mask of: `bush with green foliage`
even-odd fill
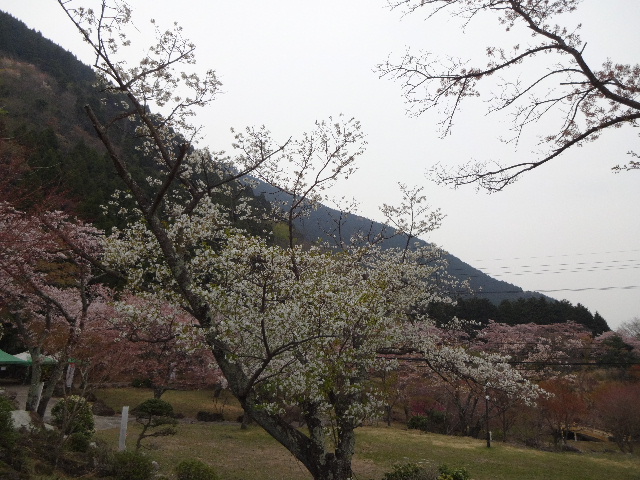
[[[18,443],[21,435],[15,430],[11,412],[16,408],[12,400],[0,394],[0,478],[11,478],[10,476],[14,470],[19,471],[24,466],[25,458],[25,450],[21,448]]]
[[[116,452],[113,457],[113,475],[116,480],[149,480],[153,475],[153,465],[151,459],[136,451],[128,451],[124,451]]]
[[[8,398],[0,394],[0,448],[10,450],[15,446],[18,436],[17,432],[15,431],[11,413],[14,408],[12,401]]]
[[[137,418],[162,417],[172,417],[174,413],[172,405],[164,400],[153,398],[144,401],[139,405],[132,409],[132,413],[136,415]]]
[[[172,405],[169,403],[160,399],[153,398],[145,401],[133,409],[132,412],[136,417],[136,421],[142,425],[142,430],[136,442],[136,450],[140,449],[142,440],[148,437],[175,435],[177,432],[174,426],[178,423],[175,419]],[[153,431],[152,433],[146,433],[151,429],[156,429],[161,426],[165,426],[165,428]]]
[[[214,468],[198,460],[183,460],[176,466],[175,471],[177,480],[219,480]]]
[[[418,463],[407,463],[405,464],[397,464],[393,466],[393,471],[385,474],[382,480],[436,480],[436,472],[432,469],[424,466]]]
[[[464,467],[458,468],[452,468],[447,466],[443,464],[438,468],[439,474],[436,480],[470,480],[471,478],[470,474]]]
[[[95,433],[94,419],[90,405],[85,398],[73,395],[61,400],[51,409],[54,425],[62,429],[66,435],[70,435],[75,433],[84,435],[89,438]]]
[[[407,425],[409,429],[415,429],[427,432],[440,433],[446,433],[446,413],[436,410],[431,410],[425,415],[416,415],[410,418]]]
[[[90,445],[90,438],[86,435],[82,433],[76,432],[69,436],[68,441],[68,447],[71,451],[85,453],[89,451]]]
[[[444,464],[437,468],[437,472],[434,468],[417,463],[407,463],[403,464],[397,464],[393,466],[393,471],[385,474],[382,480],[471,480],[469,472],[464,468],[451,468]]]
[[[428,431],[429,425],[429,420],[427,416],[421,415],[415,415],[410,418],[407,424],[408,429],[415,429],[423,431]]]

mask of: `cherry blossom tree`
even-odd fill
[[[609,383],[601,386],[595,394],[595,415],[602,429],[613,434],[614,440],[622,452],[632,452],[634,439],[637,439],[640,434],[640,384]]]
[[[129,296],[116,303],[117,314],[111,319],[111,324],[119,336],[115,341],[127,344],[127,367],[121,372],[133,377],[149,381],[154,393],[154,398],[160,398],[165,391],[172,389],[193,389],[227,385],[226,381],[217,367],[211,351],[206,347],[202,330],[197,328],[195,320],[185,312],[167,303],[159,303],[155,297]]]
[[[83,332],[88,323],[106,321],[109,314],[108,303],[112,293],[108,289],[95,282],[97,274],[92,264],[85,257],[91,256],[97,258],[100,254],[102,242],[99,233],[95,228],[72,220],[62,212],[43,212],[28,214],[15,209],[8,202],[0,202],[0,301],[16,324],[32,357],[31,385],[27,402],[27,410],[37,410],[42,415],[57,383],[61,379],[68,360],[81,344]],[[42,399],[37,407],[38,390],[45,353],[55,357],[57,362],[47,386],[42,393]]]
[[[544,389],[551,394],[540,399],[540,412],[553,437],[555,445],[565,444],[567,440],[567,433],[572,425],[578,424],[586,418],[588,410],[584,396],[574,390],[569,382],[559,379],[543,382]]]
[[[87,106],[86,111],[137,208],[120,210],[130,220],[126,229],[114,229],[106,243],[105,262],[125,276],[129,293],[149,295],[194,319],[232,391],[248,415],[286,448],[319,480],[345,480],[353,476],[351,460],[355,450],[355,429],[382,409],[383,399],[370,373],[393,367],[393,362],[380,353],[418,351],[432,368],[471,377],[505,390],[521,392],[521,377],[496,355],[486,358],[457,347],[447,347],[428,334],[429,321],[422,313],[431,301],[448,301],[442,252],[435,246],[384,250],[360,236],[339,243],[341,248],[318,245],[304,247],[295,243],[292,222],[323,199],[326,188],[354,172],[355,161],[364,151],[365,140],[357,121],[338,118],[316,123],[313,129],[299,138],[276,143],[265,128],[250,128],[236,134],[232,161],[194,147],[199,131],[189,123],[194,107],[208,104],[220,85],[211,70],[201,79],[196,73],[176,72],[194,64],[194,46],[183,38],[181,28],[159,32],[159,40],[137,66],[129,67],[118,56],[130,45],[125,34],[132,13],[124,2],[103,0],[96,9],[76,8],[73,1],[58,1],[93,50],[105,94],[117,93],[122,96],[121,113],[110,119],[101,119]],[[231,183],[249,172],[289,194],[289,200],[280,205],[278,218],[287,220],[290,238],[285,249],[239,229],[215,198]],[[137,179],[110,138],[123,122],[137,122],[137,135],[144,140],[144,154],[158,163],[158,178]],[[432,222],[410,217],[410,210],[419,212],[424,199],[407,188],[405,198],[414,208],[402,213],[409,216],[399,234],[417,236],[431,229]],[[283,414],[291,406],[299,408],[306,423],[306,432],[288,423]],[[236,205],[236,218],[251,218],[252,210],[247,203]],[[152,114],[149,106],[161,109],[165,115]]]
[[[455,319],[445,328],[430,327],[437,332],[429,337],[436,340],[441,346],[437,355],[430,355],[427,361],[435,379],[439,379],[440,402],[458,420],[450,427],[463,434],[478,435],[483,428],[488,437],[489,419],[499,415],[503,426],[509,423],[509,410],[523,405],[533,405],[535,400],[546,393],[536,385],[526,380],[528,374],[511,366],[512,358],[507,352],[480,348],[476,345],[481,342],[469,334],[469,322]]]
[[[592,334],[584,327],[573,322],[547,325],[530,324],[508,325],[490,321],[488,326],[482,329],[474,340],[474,348],[483,351],[495,352],[509,357],[509,362],[516,366],[530,378],[537,381],[565,375],[572,373],[575,369],[572,364],[583,362],[589,357]]]
[[[635,317],[628,321],[622,323],[617,330],[619,333],[629,337],[634,337],[640,340],[640,317]]]
[[[548,129],[541,139],[545,147],[531,159],[508,165],[498,162],[471,162],[459,168],[437,165],[431,172],[440,183],[456,186],[473,183],[490,191],[499,191],[526,173],[558,157],[570,148],[595,140],[607,129],[637,126],[640,118],[640,65],[621,64],[609,59],[600,66],[594,66],[588,59],[589,47],[578,35],[579,27],[557,25],[555,18],[576,11],[581,0],[389,0],[393,7],[403,8],[410,14],[426,12],[429,17],[448,13],[460,18],[464,27],[480,18],[494,18],[514,39],[511,45],[499,46],[486,44],[486,63],[472,63],[466,59],[444,58],[437,53],[411,50],[378,66],[379,75],[399,80],[412,114],[419,115],[431,109],[441,109],[444,115],[441,125],[443,135],[448,135],[461,108],[471,97],[485,96],[480,87],[493,81],[494,91],[488,98],[489,111],[511,113],[514,125],[512,137],[508,141],[517,143],[531,124],[539,123]],[[639,169],[638,152],[629,152],[633,159],[626,164],[613,166],[614,171]],[[522,44],[522,32],[529,32],[530,38],[526,44]]]

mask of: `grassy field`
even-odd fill
[[[173,407],[175,412],[189,418],[195,418],[198,411],[204,411],[217,413],[222,412],[226,420],[235,421],[242,412],[240,405],[227,391],[223,391],[221,398],[216,401],[213,398],[213,392],[206,390],[197,390],[193,391],[168,391],[162,395],[162,399],[170,403]],[[118,412],[121,412],[123,406],[129,406],[133,408],[147,399],[153,398],[153,390],[141,388],[111,388],[109,389],[101,389],[96,392],[96,396]]]
[[[422,433],[396,425],[391,427],[381,426],[365,427],[358,430],[357,453],[354,462],[355,479],[360,480],[379,480],[395,463],[420,462],[435,466],[445,463],[451,466],[465,466],[475,480],[640,480],[640,456],[619,454],[613,444],[606,446],[599,444],[602,452],[592,451],[585,453],[558,453],[519,448],[496,442],[490,450],[482,440]],[[178,426],[178,435],[148,440],[148,454],[161,465],[162,473],[169,474],[180,460],[190,458],[199,459],[214,466],[223,480],[300,480],[311,479],[304,468],[281,446],[257,426],[242,431],[238,424],[200,423],[187,420]],[[200,410],[214,411],[210,392],[168,392],[163,398],[173,404],[176,411],[192,418]],[[127,404],[133,406],[151,396],[151,392],[135,389],[99,391],[98,397],[114,408]],[[118,441],[118,430],[98,431],[99,437],[116,446]],[[225,418],[237,418],[238,405],[229,401],[225,408]],[[130,425],[127,445],[133,446],[138,430],[136,425]],[[598,445],[577,442],[573,445],[584,448]]]

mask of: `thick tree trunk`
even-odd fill
[[[228,381],[230,390],[239,401],[245,412],[259,425],[281,444],[299,461],[305,466],[315,480],[347,480],[353,477],[351,462],[355,449],[355,441],[354,426],[344,423],[338,425],[338,441],[334,452],[328,452],[323,431],[322,419],[311,404],[305,405],[305,417],[309,431],[309,436],[284,421],[280,415],[268,412],[264,408],[260,408],[253,389],[246,389],[248,380],[240,366],[228,360],[224,352],[213,346],[212,350],[220,367]]]
[[[242,416],[241,427],[241,429],[247,429],[249,424],[251,423],[251,418],[245,411]]]
[[[48,382],[46,388],[43,389],[41,399],[37,409],[38,416],[39,414],[41,418],[45,418],[44,417],[48,404],[54,393],[56,385],[59,383],[62,378],[64,373],[65,363],[61,361],[56,365]]]
[[[392,420],[392,413],[393,407],[390,405],[385,405],[385,414],[386,422],[388,426],[391,426]]]
[[[320,428],[322,421],[318,416],[314,416],[310,426],[310,415],[306,416],[308,426],[311,433],[308,437],[281,419],[279,415],[265,413],[263,409],[257,408],[246,400],[240,399],[241,403],[252,419],[291,452],[307,469],[315,480],[347,480],[353,477],[351,462],[355,448],[355,437],[353,429],[339,429],[338,436],[338,442],[334,452],[327,451],[323,435],[313,435],[314,423]],[[316,441],[322,438],[322,443]]]
[[[36,412],[37,408],[38,398],[42,375],[42,368],[39,362],[32,362],[31,369],[31,377],[30,382],[25,408],[26,411],[31,411]]]

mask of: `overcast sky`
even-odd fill
[[[464,106],[450,136],[441,139],[437,125],[441,118],[436,110],[417,118],[406,114],[399,84],[379,78],[373,69],[390,54],[402,54],[408,47],[479,59],[489,38],[499,42],[506,34],[493,18],[480,18],[463,31],[459,22],[444,15],[427,20],[422,12],[407,16],[387,8],[385,0],[326,0],[322,2],[302,0],[133,0],[134,21],[144,35],[150,18],[167,27],[176,20],[197,46],[198,67],[215,69],[223,83],[221,96],[197,117],[206,134],[205,144],[216,150],[229,149],[230,128],[264,124],[281,140],[312,129],[314,120],[342,114],[360,119],[369,144],[357,174],[335,189],[335,197],[353,197],[359,202],[361,214],[381,221],[378,206],[382,203],[398,204],[397,182],[423,186],[431,204],[448,215],[441,229],[428,238],[456,256],[491,275],[524,288],[585,305],[593,314],[597,310],[613,327],[640,314],[640,171],[614,175],[609,167],[629,161],[628,150],[639,150],[637,129],[624,128],[604,134],[598,141],[575,149],[531,173],[499,194],[487,195],[471,187],[452,190],[435,185],[424,174],[437,161],[458,165],[472,159],[532,159],[537,134],[546,133],[536,125],[526,132],[531,141],[522,142],[517,150],[498,141],[510,127],[510,118],[486,114],[482,98]],[[564,19],[571,24],[582,23],[581,37],[587,41],[586,58],[596,67],[608,57],[619,63],[640,63],[640,45],[637,26],[640,19],[640,0],[584,0],[578,12]],[[93,60],[55,0],[0,0],[0,7],[89,63]],[[526,44],[527,35],[518,40]]]

